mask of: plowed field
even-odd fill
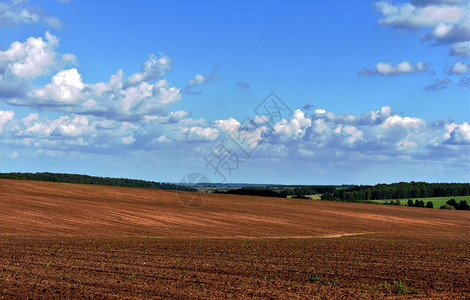
[[[142,299],[185,298],[274,298],[278,299],[401,298],[470,299],[470,212],[362,204],[215,194],[203,201],[197,193],[178,193],[170,191],[27,181],[0,180],[0,298],[117,298]]]

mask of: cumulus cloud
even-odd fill
[[[414,64],[407,61],[400,62],[402,63],[393,64],[389,62],[380,62],[375,65],[373,69],[363,69],[358,73],[361,75],[374,75],[393,76],[405,74],[410,74],[422,72],[428,72],[430,64],[420,61]]]
[[[172,69],[171,58],[162,54],[158,57],[152,54],[141,66],[141,70],[126,79],[122,70],[112,76],[108,82],[84,83],[80,73],[76,68],[62,70],[53,75],[50,82],[43,86],[34,88],[30,80],[75,61],[75,56],[71,54],[60,55],[54,50],[58,45],[58,39],[47,31],[44,39],[31,37],[25,43],[15,42],[6,51],[0,51],[0,98],[6,99],[9,104],[20,105],[71,113],[75,113],[98,116],[104,116],[111,119],[125,121],[143,120],[147,116],[167,116],[170,111],[169,106],[173,103],[179,101],[181,97],[181,90],[171,86],[163,77]]]
[[[147,123],[156,123],[154,122],[161,124],[170,124],[179,123],[180,121],[190,117],[191,113],[190,112],[182,111],[178,111],[174,112],[170,112],[168,115],[162,116],[155,115],[145,116],[142,122]]]
[[[469,144],[468,123],[455,124],[451,121],[429,124],[419,118],[394,114],[389,106],[359,114],[336,114],[322,107],[308,112],[311,106],[298,109],[290,116],[266,127],[266,116],[257,116],[247,122],[231,118],[212,121],[191,119],[191,113],[180,110],[171,112],[171,105],[181,99],[182,91],[168,83],[164,78],[171,69],[171,57],[151,55],[141,66],[140,71],[127,77],[121,69],[106,81],[94,83],[85,83],[78,69],[69,67],[55,71],[48,82],[40,86],[33,86],[31,80],[57,69],[60,61],[71,59],[60,55],[54,50],[58,43],[55,37],[47,33],[45,39],[32,37],[31,48],[27,47],[29,40],[24,43],[16,42],[0,54],[0,96],[12,104],[63,112],[63,116],[50,120],[36,112],[15,120],[14,111],[0,111],[0,143],[37,149],[42,154],[59,155],[60,151],[72,151],[113,153],[122,149],[128,149],[148,151],[154,150],[156,145],[170,149],[196,149],[203,154],[215,142],[228,136],[248,137],[248,146],[252,149],[259,147],[259,154],[265,157],[279,157],[296,156],[300,159],[323,159],[334,153],[355,159],[409,157],[420,160],[435,155],[452,157],[456,148]],[[383,63],[370,72],[383,75],[395,75],[427,71],[428,65],[422,62],[414,64],[404,62],[399,64]],[[25,94],[12,96],[1,89],[12,82],[21,83],[29,82]],[[196,76],[188,82],[189,90],[217,79],[214,69],[212,75]],[[436,89],[450,84],[450,79],[435,81]],[[32,63],[36,73],[32,78],[23,68],[32,68]],[[42,63],[28,57],[39,57]],[[44,50],[32,53],[32,48]]]
[[[68,67],[76,62],[76,57],[71,54],[61,54],[56,52],[59,42],[55,36],[46,31],[45,38],[29,37],[25,43],[15,42],[7,49],[0,52],[0,99],[12,105],[32,107],[41,110],[49,110],[107,118],[112,120],[132,122],[137,121],[141,122],[154,121],[172,123],[189,116],[171,112],[170,106],[181,99],[183,93],[194,94],[200,94],[192,89],[196,87],[216,81],[219,77],[217,73],[218,67],[214,67],[210,73],[205,75],[198,75],[189,81],[187,86],[183,89],[172,86],[164,77],[172,70],[171,58],[161,53],[159,55],[151,54],[141,65],[140,71],[126,77],[122,70],[111,76],[109,81],[90,83],[84,82],[78,69]],[[51,71],[55,71],[49,82],[41,86],[34,86],[35,79],[44,75],[49,75]]]
[[[2,143],[12,145],[35,148],[41,151],[75,151],[80,150],[86,152],[99,152],[105,149],[115,149],[121,146],[129,146],[136,141],[135,137],[142,128],[128,122],[123,122],[104,120],[94,117],[89,117],[81,115],[60,116],[58,119],[49,120],[48,118],[40,117],[36,112],[21,119],[13,119],[10,114],[8,124],[2,134]],[[2,114],[0,110],[0,121]]]
[[[452,135],[451,136],[454,142],[460,143],[464,143],[469,144],[470,142],[470,125],[466,122],[464,122],[456,127],[454,130]]]
[[[27,6],[28,0],[11,0],[4,2],[0,2],[0,26],[16,26],[24,24],[34,24],[42,22],[52,27],[56,28],[60,28],[62,24],[58,18],[45,14],[40,7],[34,6]]]
[[[0,134],[3,130],[3,126],[12,120],[14,120],[13,119],[15,115],[13,111],[4,111],[0,110]]]
[[[220,67],[219,66],[215,66],[210,73],[209,73],[205,75],[198,74],[193,78],[189,80],[187,85],[182,91],[183,93],[193,95],[200,95],[203,93],[200,91],[194,91],[193,88],[197,86],[209,84],[219,80],[220,78],[217,72]]]
[[[465,41],[463,42],[459,42],[452,44],[451,50],[451,54],[455,56],[469,57],[470,55],[470,41]]]
[[[31,84],[29,81],[39,76],[45,75],[51,71],[72,64],[76,63],[76,57],[71,54],[61,54],[55,51],[59,43],[58,38],[46,31],[44,40],[41,36],[37,38],[33,37],[28,38],[26,42],[22,43],[17,41],[11,44],[9,48],[0,52],[0,98],[11,98],[24,97]]]
[[[431,91],[435,91],[442,90],[448,88],[448,87],[451,82],[452,81],[448,78],[443,78],[445,79],[435,79],[434,83],[430,85],[425,87],[425,90]]]
[[[300,160],[323,160],[340,155],[342,160],[350,160],[369,161],[405,158],[420,161],[433,160],[437,157],[442,160],[455,158],[456,154],[470,144],[470,126],[467,121],[459,124],[449,120],[440,121],[428,124],[424,119],[408,116],[402,116],[392,113],[391,107],[385,106],[376,111],[369,111],[362,114],[338,114],[322,109],[309,115],[298,108],[290,118],[276,123],[271,127],[262,126],[261,120],[251,120],[249,123],[231,118],[211,122],[204,120],[194,120],[189,118],[189,114],[183,111],[174,112],[167,117],[149,118],[142,122],[132,122],[112,120],[94,116],[76,115],[66,115],[50,120],[35,112],[17,120],[13,111],[0,111],[1,144],[6,144],[18,147],[31,147],[43,154],[48,153],[59,155],[64,151],[79,151],[83,153],[113,153],[127,149],[147,151],[153,151],[158,144],[158,149],[192,149],[203,155],[208,153],[219,140],[229,142],[239,137],[246,141],[245,151],[257,150],[254,157],[275,158],[289,157]]]
[[[85,86],[82,81],[81,76],[78,72],[76,68],[72,68],[74,69],[65,70],[58,73],[52,77],[51,83],[48,84],[41,88],[36,89],[31,92],[31,97],[43,100],[51,100],[61,104],[73,103],[77,101],[81,95],[83,90]]]
[[[274,126],[274,133],[279,134],[285,136],[296,138],[300,137],[304,134],[306,129],[312,125],[312,120],[306,116],[307,115],[298,108],[294,113],[292,119],[288,121],[284,119],[280,122],[276,123]]]
[[[465,15],[466,11],[464,7],[447,5],[441,2],[436,5],[430,1],[422,2],[420,6],[416,6],[410,3],[393,4],[387,1],[380,1],[374,4],[374,5],[378,11],[382,14],[382,18],[378,21],[381,25],[387,25],[407,27],[416,28],[436,26],[442,23],[456,23],[462,19]]]
[[[409,116],[400,116],[391,112],[391,107],[385,106],[379,110],[366,112],[360,115],[348,114],[337,115],[322,109],[308,117],[301,109],[296,110],[291,118],[278,122],[271,128],[260,129],[256,144],[258,156],[278,158],[287,156],[301,160],[322,160],[341,155],[341,160],[368,160],[382,160],[402,158],[421,160],[431,159],[435,156],[452,158],[457,148],[468,143],[467,124],[455,124],[450,121],[444,121],[428,124],[422,119]],[[229,120],[233,124],[238,124],[236,120]],[[216,122],[217,126],[225,122]]]
[[[9,49],[0,52],[0,72],[5,76],[13,75],[20,78],[33,78],[45,74],[58,64],[74,63],[76,59],[74,55],[70,54],[66,54],[61,56],[55,52],[55,48],[58,47],[59,42],[56,36],[55,36],[46,31],[44,40],[41,36],[37,38],[29,37],[25,43],[15,42],[10,45]]]
[[[230,133],[237,129],[241,126],[241,123],[235,119],[234,118],[230,118],[226,120],[217,120],[214,122],[216,126],[217,127],[221,129],[223,131]]]
[[[207,128],[196,126],[192,127],[184,128],[182,130],[185,135],[185,140],[195,141],[202,140],[206,140],[210,141],[214,140],[218,137],[219,133],[218,129],[212,128]]]
[[[429,29],[426,34],[421,35],[421,40],[432,40],[438,43],[451,44],[451,55],[460,56],[470,56],[470,7],[467,1],[451,0],[438,0],[422,1],[416,0],[409,3],[402,3],[394,4],[388,1],[380,1],[374,4],[375,8],[380,12],[382,16],[378,23],[385,26],[392,26],[398,28],[423,29]]]
[[[141,71],[136,73],[132,75],[128,78],[129,83],[136,84],[145,81],[151,81],[159,79],[164,77],[168,72],[172,70],[171,64],[172,60],[171,58],[159,52],[160,56],[160,59],[154,54],[150,54],[148,60],[141,64]]]
[[[469,65],[461,62],[457,62],[450,68],[448,72],[451,74],[461,75],[466,74],[467,74],[469,69]]]

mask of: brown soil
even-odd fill
[[[470,212],[348,203],[213,194],[209,199],[201,199],[197,193],[178,193],[170,191],[25,181],[0,180],[0,297],[7,298],[213,298],[327,298],[405,298],[470,299]],[[318,283],[310,276],[317,273]]]

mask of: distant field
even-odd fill
[[[321,198],[322,194],[316,194],[312,195],[303,195],[306,197],[310,198],[312,200],[321,200]],[[287,196],[287,198],[291,198],[295,196],[293,195],[289,196]]]
[[[317,194],[313,195],[306,195],[306,197],[308,197],[313,200],[321,200],[321,198],[322,194]]]
[[[446,197],[441,197],[421,198],[408,198],[413,200],[413,202],[416,200],[424,201],[426,205],[428,201],[434,202],[433,203],[435,209],[439,209],[441,205],[445,205],[447,201],[451,199],[455,199],[458,203],[462,200],[466,200],[468,204],[469,201],[470,203],[470,196],[450,196]],[[370,200],[377,203],[383,203],[392,201],[396,201],[396,199],[390,199],[386,200]],[[406,205],[408,201],[408,199],[399,199],[401,204],[402,205]]]

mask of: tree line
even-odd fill
[[[466,200],[461,200],[458,203],[455,199],[451,199],[447,201],[445,205],[440,206],[440,209],[445,209],[466,210],[470,210],[470,206],[467,202]],[[413,203],[413,199],[408,199],[406,206],[413,207],[419,207],[434,208],[434,205],[432,201],[425,202],[422,200],[416,199]],[[391,205],[400,206],[401,204],[400,200],[396,199],[398,200],[392,200],[388,202],[382,203],[386,205]]]
[[[269,186],[269,189],[280,192],[285,193],[285,194],[290,196],[295,195],[312,195],[328,193],[332,193],[340,186],[328,185],[300,185],[298,186]]]
[[[214,190],[214,193],[219,193],[256,196],[277,197],[285,198],[288,196],[293,196],[295,198],[310,199],[304,195],[310,195],[321,194],[330,192],[331,193],[335,191],[338,186],[326,185],[313,185],[307,186],[305,185],[293,186],[273,185],[271,186],[267,185],[262,187],[245,187],[233,189],[224,189]]]
[[[440,209],[447,209],[466,210],[470,210],[470,205],[464,200],[460,200],[462,201],[458,202],[454,199],[451,199],[446,202],[446,205],[440,207]]]
[[[40,181],[55,182],[83,184],[100,185],[113,186],[132,187],[143,188],[160,189],[186,191],[198,191],[195,188],[188,186],[150,181],[132,179],[120,178],[101,177],[85,175],[60,173],[54,173],[45,172],[41,173],[0,173],[0,179],[12,179],[21,180]]]
[[[337,189],[333,192],[324,193],[322,196],[322,200],[337,200],[354,202],[364,200],[404,199],[409,198],[423,198],[436,197],[459,196],[465,196],[470,195],[470,183],[437,183],[413,182],[404,182],[389,184],[380,184],[373,186],[367,186],[363,185],[359,186],[355,186],[343,189]]]
[[[286,198],[287,194],[283,191],[279,192],[264,188],[248,187],[242,187],[244,188],[235,189],[231,189],[224,191],[214,191],[214,193],[232,194],[241,195],[261,196],[268,197],[277,197]]]

